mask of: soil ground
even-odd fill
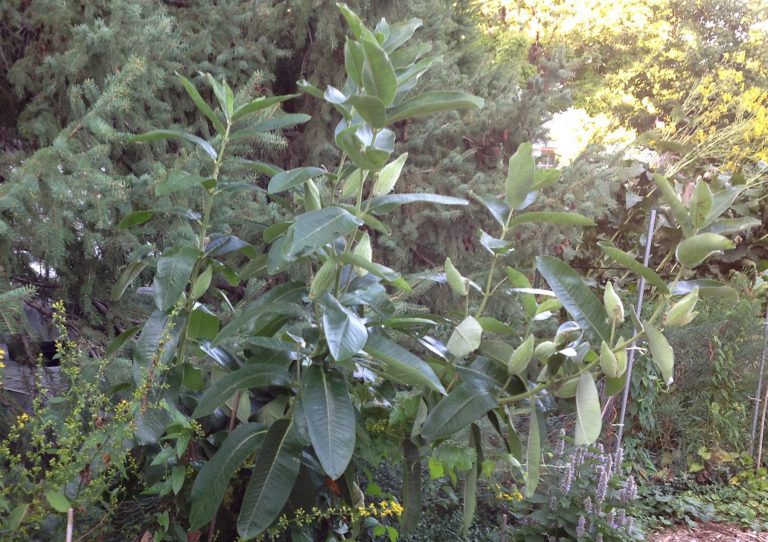
[[[735,523],[708,523],[695,526],[697,527],[677,526],[653,534],[648,537],[648,542],[745,542],[768,541],[768,532],[759,533],[748,530],[743,530],[741,526]]]

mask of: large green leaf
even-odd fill
[[[668,294],[669,292],[666,284],[653,270],[637,261],[634,257],[616,247],[611,242],[598,242],[598,246],[611,258],[618,263],[638,275],[644,278],[651,284],[657,288],[662,294]]]
[[[383,46],[386,51],[390,53],[397,49],[411,38],[417,29],[423,25],[422,19],[418,18],[411,18],[411,19],[397,23],[391,24],[389,35],[384,42]]]
[[[173,307],[186,287],[192,274],[197,259],[199,255],[198,250],[190,247],[179,247],[166,252],[157,260],[157,268],[153,284],[155,304],[158,310],[166,311]]]
[[[182,139],[195,144],[202,148],[214,161],[217,157],[217,153],[210,143],[199,137],[183,131],[175,130],[153,130],[130,138],[128,142],[146,142],[174,138]]]
[[[678,281],[670,285],[670,291],[672,295],[686,295],[697,288],[701,297],[729,297],[738,298],[738,293],[734,288],[716,280],[710,279],[697,279],[699,280],[682,281]]]
[[[363,85],[362,73],[365,59],[365,54],[361,44],[357,41],[351,39],[347,36],[344,48],[345,70],[351,80],[361,88]]]
[[[462,430],[497,406],[496,399],[489,390],[477,381],[469,381],[463,383],[438,402],[427,417],[422,427],[422,436],[430,441],[449,437]]]
[[[680,242],[677,247],[676,252],[676,257],[681,264],[687,267],[696,267],[711,255],[716,253],[720,253],[725,250],[735,248],[736,245],[731,241],[723,236],[715,233],[703,233],[691,237]]]
[[[549,212],[544,211],[540,212],[527,212],[514,216],[510,222],[510,226],[525,223],[548,223],[560,225],[580,226],[587,227],[595,226],[595,223],[590,219],[577,213],[565,212]]]
[[[343,306],[328,292],[321,298],[323,310],[322,320],[323,324],[323,330],[330,353],[337,362],[348,359],[354,355],[358,354],[366,343],[368,336],[367,328],[359,316],[351,310]]]
[[[352,105],[363,120],[364,120],[372,127],[378,129],[384,128],[387,124],[386,110],[384,104],[379,98],[372,96],[365,96],[353,95],[346,99],[344,103]]]
[[[323,175],[327,172],[323,169],[315,167],[302,167],[279,172],[273,176],[268,185],[268,193],[273,194],[278,193],[296,187],[301,186],[306,180]]]
[[[536,260],[538,269],[571,317],[590,335],[606,342],[610,342],[610,330],[607,323],[607,314],[601,302],[595,295],[582,281],[575,271],[565,263],[556,258],[548,256],[538,256]]]
[[[180,74],[177,73],[177,75],[188,94],[198,108],[212,123],[217,132],[223,133],[227,130],[224,125],[209,105],[201,96],[194,85],[186,78]]]
[[[582,374],[579,380],[576,395],[576,414],[577,414],[574,443],[578,446],[591,444],[595,442],[600,435],[602,424],[602,420],[599,395],[592,374],[587,371]]]
[[[412,386],[425,386],[444,395],[447,393],[438,377],[427,363],[393,341],[381,335],[371,334],[369,337],[364,349],[380,366],[380,371],[393,381]]]
[[[266,364],[252,364],[243,367],[218,379],[208,387],[199,401],[193,413],[191,418],[199,418],[210,414],[234,396],[236,391],[255,388],[262,388],[270,386],[289,386],[291,382],[291,377],[285,368]]]
[[[307,422],[310,439],[319,460],[325,472],[331,479],[335,480],[341,477],[349,464],[355,448],[356,426],[354,408],[349,394],[346,380],[340,373],[314,365],[307,368],[302,375],[302,401]]]
[[[709,217],[713,203],[713,195],[708,185],[703,179],[699,179],[691,196],[688,207],[689,215],[695,230],[703,226]]]
[[[646,321],[642,321],[653,360],[655,365],[661,374],[667,385],[671,385],[673,381],[674,363],[674,352],[663,333]]]
[[[440,112],[464,109],[481,109],[484,105],[484,99],[459,91],[430,91],[406,100],[388,111],[388,123],[390,124],[404,119],[428,115]]]
[[[307,288],[305,284],[296,282],[288,282],[272,288],[263,295],[240,310],[237,314],[219,333],[213,342],[214,346],[234,335],[247,325],[252,323],[266,314],[273,312],[286,314],[290,311],[298,315],[301,308],[300,303],[303,295],[307,294]]]
[[[506,267],[507,276],[510,283],[513,288],[519,288],[530,289],[532,288],[531,284],[526,275],[511,267]],[[535,316],[538,305],[534,295],[530,293],[520,293],[520,299],[527,317],[532,318]]]
[[[712,207],[706,222],[705,226],[715,221],[724,213],[728,210],[735,200],[746,188],[745,186],[732,186],[734,187],[727,188],[712,195]]]
[[[363,65],[362,74],[363,83],[367,93],[380,99],[386,105],[392,104],[397,91],[397,81],[394,69],[387,54],[381,46],[374,40],[362,38],[360,42],[364,52],[365,60]]]
[[[238,120],[248,115],[264,109],[278,103],[300,96],[300,94],[289,94],[291,95],[286,95],[270,97],[260,97],[255,99],[250,102],[239,107],[233,112],[232,119],[233,122]]]
[[[533,496],[538,485],[540,477],[541,447],[541,443],[540,430],[535,399],[530,399],[529,433],[527,442],[526,453],[527,468],[526,472],[525,495],[529,498]]]
[[[304,213],[296,217],[292,227],[293,233],[287,252],[288,259],[294,259],[310,252],[318,250],[336,239],[353,231],[364,222],[342,208],[336,207],[330,207],[325,209]]]
[[[246,539],[253,538],[270,526],[279,515],[291,492],[299,472],[301,455],[303,447],[293,428],[292,423],[285,419],[281,419],[272,424],[264,440],[255,462],[251,478],[243,498],[241,510],[237,523],[238,534]]]
[[[378,196],[373,198],[369,209],[371,213],[379,215],[387,213],[400,205],[412,203],[433,203],[443,205],[465,206],[469,204],[467,200],[460,198],[436,194],[422,193],[415,193],[411,194],[393,194]]]
[[[463,357],[474,351],[480,346],[483,328],[477,320],[472,316],[468,316],[455,328],[450,337],[447,344],[448,351],[457,358]]]
[[[261,444],[267,432],[267,428],[258,423],[247,423],[238,426],[229,434],[219,449],[209,461],[203,465],[196,477],[191,492],[190,529],[198,529],[210,521],[218,509],[225,495],[232,477],[241,467],[243,463]]]
[[[532,153],[532,145],[528,142],[520,144],[513,156],[509,159],[507,179],[505,185],[506,203],[512,209],[516,209],[520,208],[527,198],[532,189],[534,179],[535,165]]]
[[[150,220],[155,215],[157,211],[153,210],[139,210],[131,213],[125,216],[118,224],[118,229],[126,229],[136,225],[140,225]]]

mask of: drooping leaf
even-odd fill
[[[218,133],[223,133],[227,130],[224,125],[209,105],[201,96],[194,85],[186,78],[177,72],[177,75],[188,94],[198,108],[211,122]]]
[[[484,231],[480,229],[480,244],[491,254],[506,255],[514,250],[514,242],[495,238]]]
[[[514,216],[510,222],[510,226],[525,223],[548,223],[562,225],[590,227],[597,225],[590,219],[577,213],[555,212],[549,212],[544,211],[540,212],[527,212]]]
[[[308,425],[308,431],[313,447],[327,476],[335,481],[343,475],[352,457],[355,446],[356,426],[354,409],[344,377],[336,371],[328,370],[314,365],[307,368],[302,375],[302,402]]]
[[[466,109],[481,109],[484,105],[484,99],[463,92],[453,91],[430,91],[408,99],[389,110],[387,123],[391,124],[405,119],[434,114],[439,112]]]
[[[323,324],[323,330],[330,353],[336,361],[343,361],[359,353],[365,344],[368,338],[367,328],[361,318],[352,310],[340,304],[338,300],[328,292],[321,298],[323,310],[322,320]]]
[[[716,280],[710,279],[697,279],[699,280],[678,281],[670,285],[670,293],[673,295],[685,295],[697,288],[701,297],[738,297],[738,293],[734,288]]]
[[[250,364],[221,377],[208,387],[200,399],[192,415],[196,419],[210,414],[234,396],[236,391],[273,386],[288,387],[291,382],[291,377],[285,368],[268,364]]]
[[[590,335],[601,340],[610,341],[610,330],[607,323],[607,314],[601,302],[589,288],[582,282],[580,278],[572,268],[560,260],[549,256],[538,256],[536,260],[537,268],[557,296],[557,298],[575,321]]]
[[[352,265],[364,269],[370,273],[381,278],[402,290],[407,291],[411,290],[410,286],[399,273],[383,265],[369,261],[357,254],[351,253],[347,253],[337,256],[336,260],[343,263]]]
[[[468,288],[466,280],[456,268],[453,264],[450,258],[446,258],[445,263],[445,269],[447,281],[453,293],[459,296],[464,296],[468,295]]]
[[[431,441],[449,437],[466,428],[473,422],[484,416],[487,412],[497,406],[497,400],[490,391],[478,381],[470,381],[462,383],[437,403],[427,417],[422,427],[422,435],[426,440]]]
[[[674,362],[674,353],[666,338],[663,333],[646,321],[642,321],[653,360],[655,365],[661,374],[664,381],[669,385],[673,382]]]
[[[619,249],[609,242],[598,242],[598,246],[611,258],[618,263],[638,275],[645,278],[651,284],[657,288],[661,293],[665,294],[669,293],[666,283],[651,269],[642,264],[629,254]]]
[[[296,187],[301,186],[306,180],[323,175],[327,172],[323,169],[315,167],[301,167],[286,171],[282,171],[273,176],[268,185],[268,193],[273,194],[278,193]]]
[[[141,326],[137,325],[127,329],[119,335],[108,345],[104,354],[104,357],[108,359],[115,355],[122,347],[128,341],[136,335],[141,330]]]
[[[154,130],[133,137],[128,140],[132,143],[137,142],[147,142],[165,139],[169,139],[173,138],[182,139],[195,144],[201,148],[215,161],[217,157],[217,153],[210,143],[199,137],[184,131],[176,130]]]
[[[297,216],[292,227],[293,233],[287,252],[288,257],[294,259],[305,254],[319,249],[330,243],[336,239],[353,231],[364,222],[342,208],[336,207],[330,207],[325,209],[307,212]]]
[[[530,400],[529,431],[526,449],[526,462],[527,460],[525,491],[525,495],[529,498],[533,496],[538,485],[540,477],[541,447],[541,443],[540,430],[535,400]]]
[[[532,145],[527,142],[520,144],[513,156],[509,158],[507,179],[505,185],[506,203],[512,209],[518,209],[525,201],[533,187],[535,165],[532,153]]]
[[[463,357],[474,351],[480,346],[482,334],[482,327],[474,317],[468,316],[456,327],[451,335],[447,344],[448,351],[457,358]]]
[[[290,421],[282,418],[271,425],[264,439],[261,448],[255,462],[251,478],[243,498],[241,510],[237,523],[238,534],[244,538],[253,538],[270,526],[279,515],[291,492],[298,475],[303,446],[296,434]]]
[[[687,267],[696,267],[713,254],[720,253],[725,250],[732,249],[736,246],[733,242],[721,235],[713,233],[703,233],[687,238],[679,243],[676,250],[676,257],[681,264]]]
[[[143,260],[139,260],[130,264],[121,275],[117,282],[112,289],[111,298],[114,301],[120,300],[128,286],[137,278],[147,265],[147,261]]]
[[[528,289],[532,288],[531,284],[526,275],[511,267],[506,267],[506,272],[509,280],[512,287]],[[528,318],[532,318],[535,316],[538,306],[534,295],[530,293],[520,293],[520,299],[526,314]]]
[[[291,95],[286,95],[270,97],[260,97],[255,99],[250,102],[239,107],[232,113],[232,121],[234,122],[246,116],[264,109],[271,106],[291,99],[300,96],[300,94],[289,94]]]
[[[371,333],[364,348],[366,352],[380,364],[381,370],[390,380],[412,386],[425,386],[445,396],[446,392],[440,380],[429,365],[421,359],[391,340],[381,335]]]
[[[473,198],[484,206],[492,216],[501,226],[505,225],[510,211],[509,206],[494,196],[490,195],[481,196],[479,195],[474,195]]]
[[[599,395],[592,375],[589,371],[582,373],[579,381],[576,394],[576,406],[577,414],[574,443],[578,446],[586,445],[594,443],[600,435],[602,424],[602,420]]]
[[[378,196],[373,198],[369,209],[371,213],[379,215],[387,213],[400,205],[412,203],[433,203],[443,205],[466,206],[469,202],[464,199],[436,194],[422,193],[415,193],[413,194],[393,194]]]
[[[153,284],[155,304],[159,311],[166,311],[173,307],[186,287],[189,281],[199,254],[196,249],[189,247],[182,247],[165,252],[157,261],[157,268]]]
[[[213,456],[202,468],[195,479],[190,497],[192,507],[189,517],[190,529],[198,529],[210,521],[223,501],[233,475],[241,468],[244,461],[254,452],[258,449],[267,433],[267,428],[258,423],[245,423],[237,426],[228,436],[217,452]]]

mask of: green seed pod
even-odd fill
[[[622,324],[625,320],[624,315],[624,308],[620,298],[616,293],[612,285],[612,283],[608,282],[604,290],[604,304],[610,321],[615,321]]]
[[[556,349],[554,341],[543,341],[536,346],[534,352],[536,359],[542,362],[546,362],[549,357],[554,353]]]
[[[311,211],[320,210],[322,207],[319,190],[313,181],[310,179],[304,182],[304,205],[306,211]]]
[[[450,258],[446,258],[445,263],[445,270],[449,286],[454,293],[459,296],[464,296],[468,295],[468,289],[466,280],[454,266]]]
[[[309,295],[309,299],[316,299],[326,292],[331,290],[335,282],[336,274],[336,262],[328,258],[318,270],[311,284]]]
[[[613,378],[620,376],[618,360],[616,356],[612,351],[609,345],[603,340],[600,350],[600,364],[602,369],[606,376]]]
[[[664,327],[681,327],[687,325],[696,317],[698,313],[693,311],[698,300],[698,288],[694,288],[692,291],[672,306],[665,316],[664,323]]]
[[[528,366],[532,358],[534,351],[534,335],[530,334],[518,347],[512,354],[507,364],[508,374],[511,376],[523,372]]]

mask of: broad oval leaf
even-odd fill
[[[340,478],[344,473],[352,457],[355,448],[356,426],[354,409],[344,377],[336,371],[328,370],[314,365],[307,368],[302,375],[302,402],[308,425],[308,430],[311,442],[325,473],[333,480]]]
[[[361,351],[368,338],[367,328],[361,318],[351,310],[343,306],[329,292],[322,297],[323,317],[323,330],[330,353],[336,361],[342,361],[348,359]]]
[[[255,462],[251,478],[245,493],[237,523],[238,534],[246,539],[253,538],[270,526],[279,515],[292,490],[298,476],[303,445],[293,429],[293,424],[284,418],[272,424],[267,433]]]
[[[384,128],[387,124],[386,110],[383,101],[374,96],[365,96],[353,95],[346,99],[345,103],[353,106],[362,119],[372,127],[378,129]]]
[[[139,211],[133,212],[127,215],[119,222],[118,227],[120,229],[126,229],[133,226],[142,224],[150,220],[157,212],[153,210],[143,210]]]
[[[218,509],[225,495],[232,477],[242,466],[243,462],[253,453],[257,450],[267,432],[267,428],[258,423],[246,423],[238,426],[229,434],[219,449],[208,462],[203,465],[195,479],[191,492],[190,529],[198,529],[210,521]]]
[[[57,512],[61,513],[65,513],[71,508],[71,504],[68,498],[62,492],[54,490],[49,490],[45,495],[46,499],[51,507]]]
[[[677,247],[676,252],[676,257],[681,264],[687,267],[696,267],[711,255],[716,253],[720,253],[725,250],[735,248],[735,244],[733,242],[721,235],[713,233],[702,233],[691,237],[680,242]]]
[[[394,69],[387,54],[381,46],[374,40],[364,38],[360,40],[364,53],[365,60],[363,65],[362,74],[363,83],[367,93],[380,99],[386,105],[392,104],[397,91],[397,81]]]
[[[347,37],[344,48],[345,70],[348,76],[356,84],[361,87],[363,86],[362,73],[365,59],[364,52],[360,43]]]
[[[422,435],[426,440],[431,441],[449,437],[462,430],[497,406],[497,400],[488,389],[477,381],[469,381],[463,383],[438,402],[427,417],[422,427]]]
[[[591,373],[587,371],[582,374],[577,387],[576,398],[576,406],[577,414],[574,443],[578,446],[591,444],[595,442],[600,434],[602,426],[602,420],[599,395],[594,379]]]
[[[479,322],[472,316],[468,316],[455,328],[450,337],[447,344],[448,351],[457,358],[461,358],[476,350],[480,346],[483,329]]]
[[[425,386],[445,396],[446,392],[440,380],[428,364],[395,342],[381,335],[371,334],[363,350],[381,365],[381,371],[390,379],[396,382],[413,386]]]
[[[525,223],[548,223],[560,225],[565,225],[589,227],[597,225],[590,219],[577,213],[565,212],[549,212],[543,211],[541,212],[529,212],[516,215],[510,222],[510,226]]]
[[[330,207],[325,209],[304,213],[295,217],[292,227],[293,233],[290,244],[287,248],[286,255],[288,259],[294,259],[323,247],[336,239],[353,231],[364,222],[342,208],[336,207]]]
[[[607,323],[608,316],[601,302],[595,295],[582,281],[575,271],[565,263],[556,258],[548,256],[537,256],[537,268],[550,286],[563,306],[577,323],[593,338],[598,338],[602,341],[610,342],[610,330]]]
[[[637,261],[634,257],[618,248],[609,242],[598,242],[598,246],[611,258],[618,263],[638,275],[644,278],[651,284],[657,288],[662,294],[668,294],[669,292],[667,285],[653,270]]]
[[[282,171],[274,175],[270,181],[268,187],[268,193],[273,194],[278,193],[296,187],[301,186],[306,180],[324,175],[326,171],[320,168],[314,167],[301,167],[286,171]]]
[[[186,287],[192,274],[199,253],[196,249],[189,247],[181,247],[167,252],[158,259],[156,273],[153,284],[155,304],[159,311],[166,311],[173,307]]]
[[[513,156],[509,158],[507,179],[505,185],[506,203],[512,209],[518,209],[525,201],[533,187],[535,167],[534,159],[532,153],[532,145],[528,142],[524,142],[519,145]]]
[[[266,364],[249,364],[220,378],[208,387],[200,399],[193,413],[191,418],[199,418],[210,414],[234,396],[237,391],[255,388],[262,388],[270,386],[277,386],[288,387],[291,382],[291,377],[285,368]]]
[[[674,353],[666,338],[663,333],[646,321],[642,321],[653,360],[655,365],[661,374],[663,379],[667,385],[671,385],[673,381],[674,363]]]
[[[385,166],[378,172],[376,181],[373,187],[372,192],[374,196],[378,196],[387,194],[393,190],[401,174],[402,169],[408,156],[408,153],[404,153],[395,160]]]
[[[698,229],[706,223],[711,211],[713,203],[713,198],[712,193],[708,185],[703,179],[699,179],[695,187],[690,199],[688,208],[690,217],[693,224],[694,229]]]
[[[484,105],[484,99],[463,92],[453,91],[430,91],[406,100],[389,110],[388,119],[388,124],[394,123],[404,119],[428,115],[439,112],[463,109],[481,109]]]

